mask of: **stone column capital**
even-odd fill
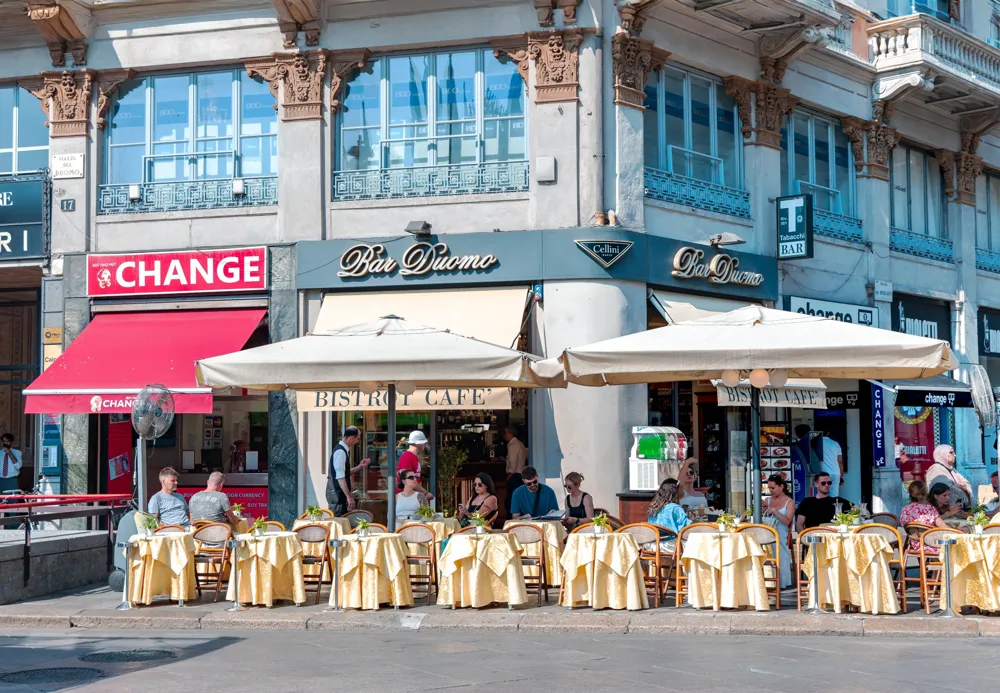
[[[250,59],[245,62],[245,70],[250,77],[259,76],[269,84],[269,88],[276,101],[275,109],[282,105],[281,116],[282,121],[322,119],[322,91],[324,74],[327,62],[327,52],[323,50],[298,53],[275,53],[266,58]]]
[[[577,29],[566,29],[561,31],[541,32],[529,32],[528,37],[528,56],[535,64],[535,103],[548,103],[578,101],[579,48],[582,42],[583,32]]]
[[[21,81],[20,84],[41,100],[41,106],[48,119],[44,125],[50,127],[50,138],[86,136],[88,132],[90,97],[96,73],[90,69],[75,71],[53,72],[42,72],[39,79]]]
[[[748,144],[780,149],[782,119],[791,112],[799,101],[791,95],[790,90],[779,87],[767,80],[751,80],[736,76],[731,76],[724,79],[727,93],[736,101],[741,122],[741,131]]]
[[[653,41],[630,36],[627,32],[621,31],[612,36],[612,67],[614,79],[614,99],[616,104],[636,108],[642,110],[645,96],[644,90],[650,72],[661,69],[669,53],[654,46]]]

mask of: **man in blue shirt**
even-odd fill
[[[534,467],[526,466],[521,473],[524,485],[517,488],[514,492],[511,503],[511,514],[513,519],[528,519],[546,514],[559,509],[557,497],[552,489],[539,481],[537,471]]]

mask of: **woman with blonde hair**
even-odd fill
[[[588,493],[581,491],[581,485],[584,479],[583,475],[576,472],[571,472],[564,478],[564,487],[567,493],[566,500],[567,517],[563,519],[563,524],[570,529],[594,517],[594,509],[592,497]]]
[[[684,461],[681,471],[681,475],[679,480],[683,489],[683,494],[680,501],[680,505],[686,508],[691,507],[708,505],[705,495],[695,489],[695,484],[698,478],[699,466],[699,459],[692,457]]]

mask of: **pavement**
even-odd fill
[[[288,638],[257,632],[157,630],[153,631],[70,629],[0,631],[0,693],[70,692],[81,693],[191,693],[231,690],[247,693],[336,691],[392,693],[410,691],[568,692],[595,691],[661,691],[715,693],[839,693],[853,691],[944,693],[991,690],[996,687],[998,658],[994,642],[956,640],[935,642],[932,656],[927,656],[928,641],[900,638],[741,636],[723,639],[700,635],[658,634],[565,633],[555,638],[546,633],[461,632],[431,631],[388,633],[299,632]]]
[[[251,607],[238,613],[228,612],[229,602],[213,602],[210,595],[181,607],[164,599],[126,611],[115,611],[122,597],[105,586],[97,586],[0,607],[0,633],[13,628],[92,629],[154,629],[239,631],[411,632],[415,631],[504,632],[527,634],[600,634],[659,635],[663,634],[805,636],[976,638],[1000,638],[1000,618],[981,616],[943,618],[940,614],[928,616],[910,599],[910,613],[897,615],[833,614],[810,615],[793,609],[794,593],[784,598],[786,606],[779,611],[705,611],[669,606],[638,612],[580,609],[568,610],[555,604],[556,592],[550,594],[550,602],[539,608],[534,600],[511,611],[504,607],[454,610],[418,601],[418,606],[396,610],[328,612],[326,589],[318,606],[310,592],[307,605],[300,607],[282,601],[273,608]]]

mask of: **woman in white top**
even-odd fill
[[[708,504],[705,495],[695,490],[695,484],[697,480],[699,470],[698,468],[699,460],[693,457],[686,460],[682,467],[679,480],[683,489],[683,494],[680,500],[681,507],[707,506]]]
[[[419,479],[412,471],[405,469],[399,471],[399,479],[397,485],[398,492],[396,496],[396,502],[395,509],[397,520],[404,520],[416,515],[418,508],[422,505],[427,504],[426,497],[415,489],[419,487]]]
[[[779,474],[773,474],[767,478],[767,485],[770,495],[767,501],[763,520],[777,531],[779,539],[779,545],[781,564],[780,582],[783,589],[792,585],[791,565],[792,560],[788,544],[788,537],[791,524],[794,518],[795,508],[794,501],[789,495],[788,482]]]

